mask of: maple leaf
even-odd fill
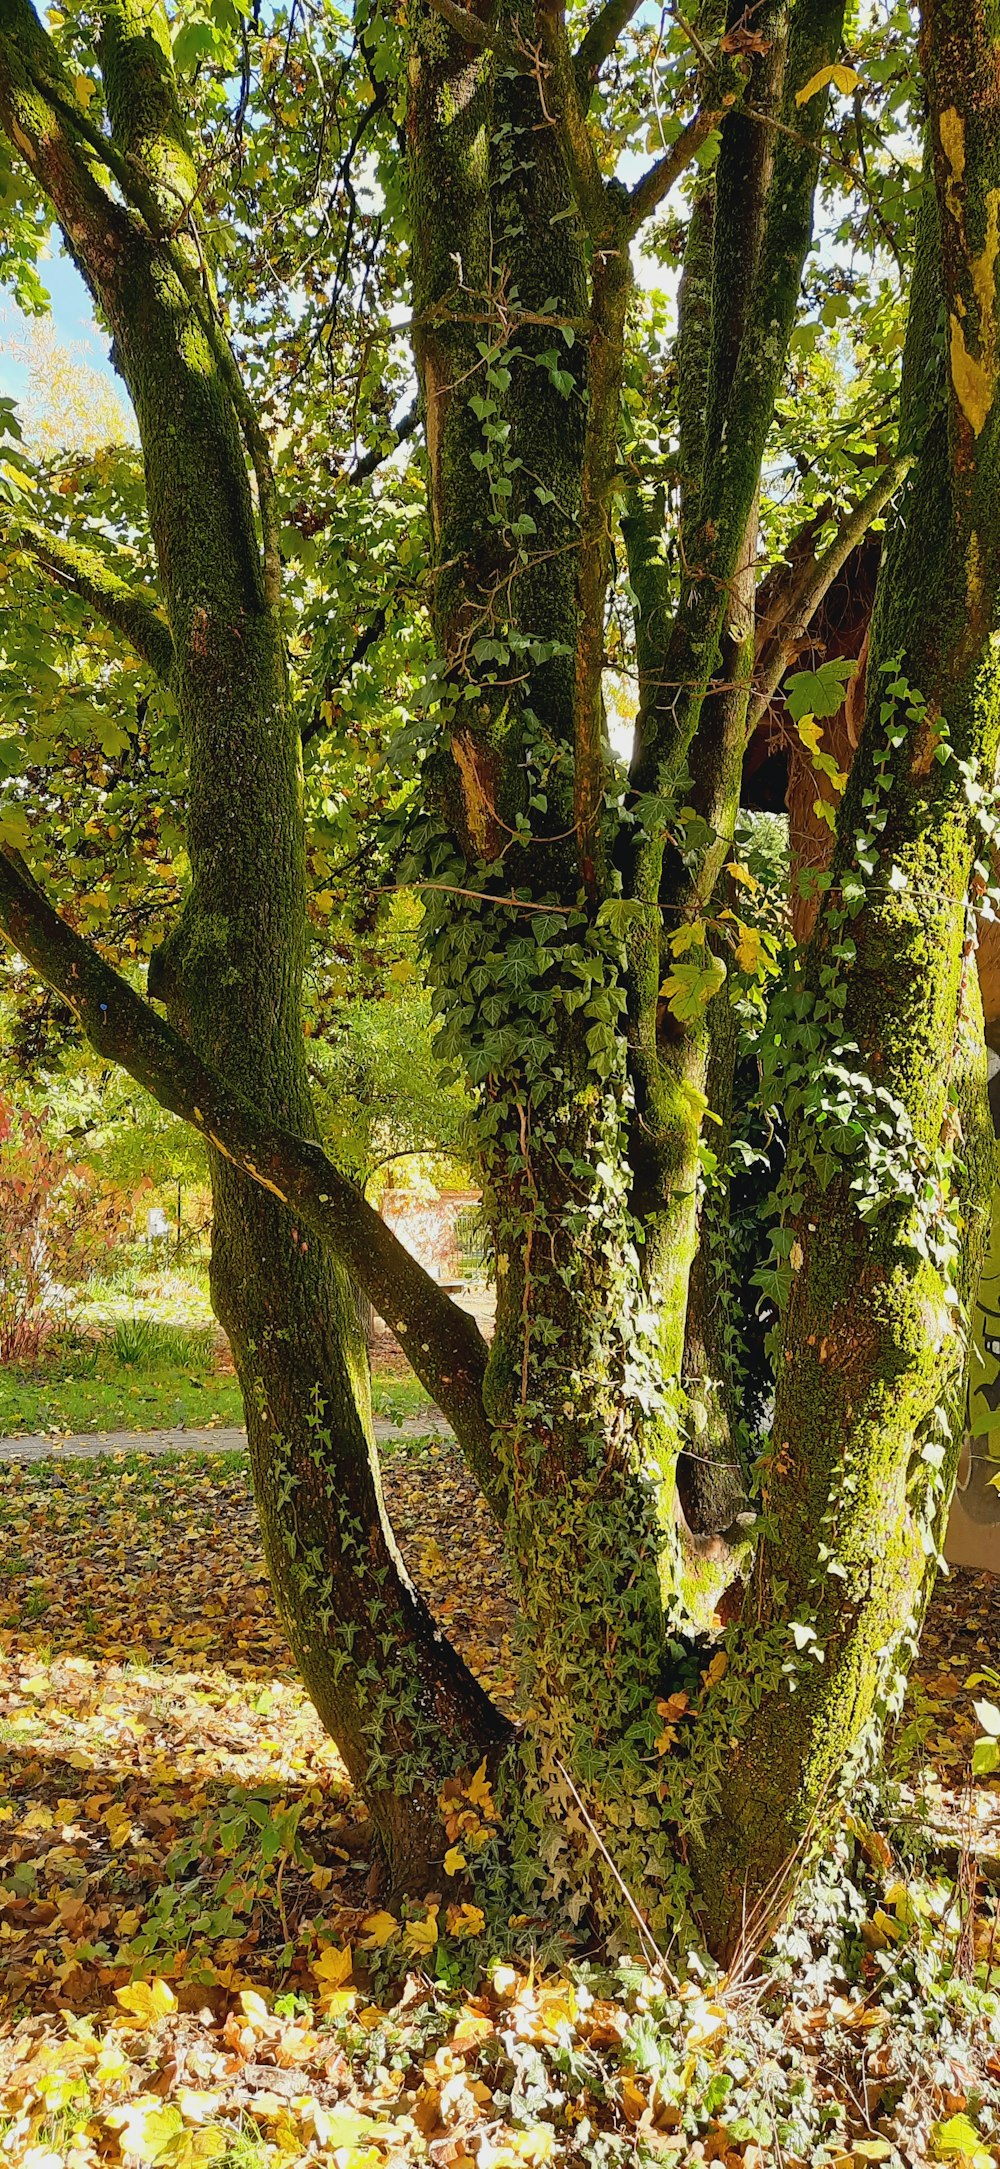
[[[150,2028],[177,2009],[177,1999],[165,1979],[158,1977],[149,1982],[139,1981],[115,1990],[115,1997],[125,2013],[140,2027]]]
[[[438,1920],[439,1906],[435,1904],[428,1906],[425,1919],[415,1919],[408,1922],[404,1931],[404,1944],[407,1949],[416,1954],[426,1954],[436,1946],[438,1939]]]
[[[320,1988],[320,2008],[329,2009],[334,1999],[343,1988],[353,1969],[353,1952],[350,1945],[340,1948],[332,1945],[325,1948],[318,1959],[313,1962],[312,1970]],[[350,2005],[339,2004],[337,2009],[341,2012]]]
[[[363,1949],[381,1949],[399,1932],[400,1924],[397,1918],[387,1911],[380,1911],[367,1916],[362,1923],[363,1933],[359,1939],[359,1947]]]

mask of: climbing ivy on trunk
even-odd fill
[[[274,1596],[307,1687],[371,1808],[394,1888],[480,1896],[496,1933],[540,1903],[650,1948],[679,1933],[727,1954],[790,1902],[810,1848],[899,1695],[937,1554],[954,1461],[951,1427],[991,1169],[972,919],[996,767],[1000,524],[996,511],[997,25],[986,11],[928,5],[921,36],[930,138],[895,457],[769,610],[765,644],[754,636],[761,482],[809,255],[828,94],[842,61],[843,0],[774,0],[748,22],[707,2],[693,31],[688,104],[662,153],[630,188],[609,170],[591,101],[629,20],[612,0],[577,45],[551,0],[504,0],[488,16],[417,0],[401,52],[413,339],[426,465],[434,665],[400,823],[399,879],[419,892],[440,1051],[467,1079],[498,1294],[492,1346],[405,1253],[318,1145],[301,1029],[306,913],[301,754],[289,693],[278,498],[267,439],[220,311],[199,175],[160,0],[101,0],[96,77],[81,77],[27,0],[0,0],[0,123],[57,221],[107,323],[138,420],[160,599],[143,599],[11,514],[17,544],[103,614],[171,687],[184,733],[190,884],[141,996],[50,906],[7,827],[0,851],[0,924],[11,943],[75,1010],[92,1041],[209,1140],[214,1193],[212,1299],[234,1347]],[[776,995],[770,1032],[790,1129],[772,1276],[782,1301],[774,1430],[759,1471],[691,1484],[690,1349],[705,1346],[703,1270],[683,1364],[706,1111],[727,964],[756,953],[734,907],[733,836],[746,735],[853,540],[892,503],[868,672],[868,711],[814,942]],[[382,1502],[352,1276],[389,1320],[445,1413],[501,1524],[520,1607],[524,1724],[512,1730],[441,1633],[407,1577]],[[690,209],[676,344],[679,495],[626,457],[622,418],[637,237],[681,182]],[[630,771],[612,757],[604,705],[606,617],[617,550],[627,559],[640,699]],[[449,1850],[450,1803],[465,1789],[476,1841]],[[365,23],[378,80],[379,23]]]

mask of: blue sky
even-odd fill
[[[108,357],[108,342],[96,323],[89,293],[71,261],[53,239],[51,257],[40,266],[40,275],[51,296],[51,318],[61,344],[71,347],[95,370],[110,381],[118,383]],[[19,338],[27,323],[10,295],[0,292],[0,393],[13,398],[23,397],[28,388],[28,371],[24,363],[15,359],[6,349],[8,340]]]

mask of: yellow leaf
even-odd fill
[[[270,2013],[267,2003],[259,1992],[247,1989],[241,1991],[239,1997],[240,2008],[245,2016],[255,2023],[265,2025],[270,2024]]]
[[[321,2146],[332,2149],[353,2148],[363,2141],[396,2139],[398,2135],[394,2126],[379,2123],[364,2113],[345,2107],[324,2108],[315,2100],[308,2103],[308,2119]]]
[[[462,1871],[467,1865],[466,1857],[459,1846],[453,1846],[446,1852],[444,1860],[444,1869],[446,1876],[453,1877]]]
[[[720,1682],[728,1667],[728,1652],[721,1650],[716,1652],[703,1676],[703,1683],[706,1689],[710,1689]]]
[[[633,2125],[637,2123],[644,2114],[647,2106],[646,2097],[633,2076],[626,2074],[623,2079],[621,2087],[621,2106],[627,2122]]]
[[[684,2044],[688,2052],[700,2049],[718,2037],[726,2029],[726,2014],[722,2005],[716,2002],[710,2003],[699,1999],[692,2008],[690,2022],[685,2033]]]
[[[115,1990],[115,1997],[124,2011],[134,2018],[143,2026],[151,2026],[174,2011],[177,2007],[175,1995],[165,1980],[158,1977],[149,1982],[136,1982]]]
[[[460,1940],[465,1940],[482,1934],[485,1923],[485,1916],[483,1910],[473,1904],[467,1902],[460,1905],[449,1906],[447,1914],[448,1931]]]
[[[854,2158],[863,2162],[878,2162],[887,2160],[893,2152],[892,2146],[884,2139],[853,2141]]]
[[[362,1924],[364,1932],[359,1940],[359,1947],[365,1949],[381,1949],[399,1932],[399,1922],[389,1911],[380,1911],[366,1917]]]
[[[819,752],[823,733],[821,724],[811,715],[806,715],[797,720],[796,729],[800,740],[811,754]]]
[[[135,2097],[131,2102],[103,2111],[103,2123],[120,2133],[120,2150],[145,2162],[152,2162],[181,2125],[178,2113],[172,2118],[159,2096],[147,2094]]]
[[[753,895],[759,891],[759,884],[748,868],[736,861],[728,863],[725,869],[732,879],[745,886]]]
[[[993,2169],[994,2157],[983,2144],[980,2133],[967,2115],[957,2114],[944,2121],[936,2123],[931,2127],[931,2141],[935,2159],[940,2161],[955,2160],[970,2164],[972,2169]]]
[[[349,1987],[337,1990],[325,1992],[320,1999],[321,2008],[325,2016],[332,2020],[342,2019],[353,2011],[357,2003],[358,1991]]]
[[[350,1977],[353,1967],[353,1953],[350,1944],[341,1949],[332,1945],[324,1949],[319,1958],[313,1962],[312,1971],[324,1994],[331,1994],[342,1987]]]
[[[486,1776],[486,1764],[485,1757],[466,1790],[466,1796],[488,1819],[497,1820],[497,1811],[493,1801],[490,1784]]]
[[[133,2067],[118,2043],[108,2037],[103,2041],[94,2067],[93,2078],[99,2085],[108,2087],[118,2084],[129,2076]]]
[[[471,2007],[464,2007],[458,2018],[451,2037],[452,2043],[456,2046],[465,2046],[490,2038],[495,2030],[491,2020]]]
[[[673,955],[679,957],[691,947],[704,944],[705,938],[705,924],[704,919],[698,918],[681,925],[670,937],[670,947]]]
[[[408,1922],[404,1932],[404,1945],[412,1952],[418,1954],[428,1953],[436,1946],[438,1939],[437,1916],[440,1908],[435,1904],[427,1908],[427,1917],[422,1920],[415,1920]]]
[[[841,63],[836,63],[819,69],[796,94],[796,105],[801,107],[820,92],[832,86],[845,95],[852,93],[862,81],[856,69]]]
[[[202,2125],[223,2106],[225,2097],[218,2091],[210,2091],[182,2086],[176,2097],[177,2105],[185,2121],[197,2125]]]
[[[86,75],[78,74],[73,79],[74,90],[78,101],[86,111],[95,95],[97,86],[94,81]]]
[[[735,951],[735,957],[738,967],[745,972],[754,973],[758,968],[761,950],[762,936],[758,929],[746,927],[741,924],[740,935]]]
[[[512,2142],[514,2149],[521,2160],[531,2165],[531,2169],[543,2169],[543,2165],[550,2161],[555,2148],[555,2133],[549,2125],[538,2125],[515,2135]]]

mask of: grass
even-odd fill
[[[219,1369],[214,1329],[198,1323],[175,1325],[137,1311],[109,1319],[98,1333],[54,1336],[38,1364],[0,1368],[0,1437],[185,1428],[191,1430],[243,1425],[242,1403],[236,1377]],[[432,1404],[414,1376],[376,1375],[372,1382],[375,1413],[395,1424],[426,1412]]]

